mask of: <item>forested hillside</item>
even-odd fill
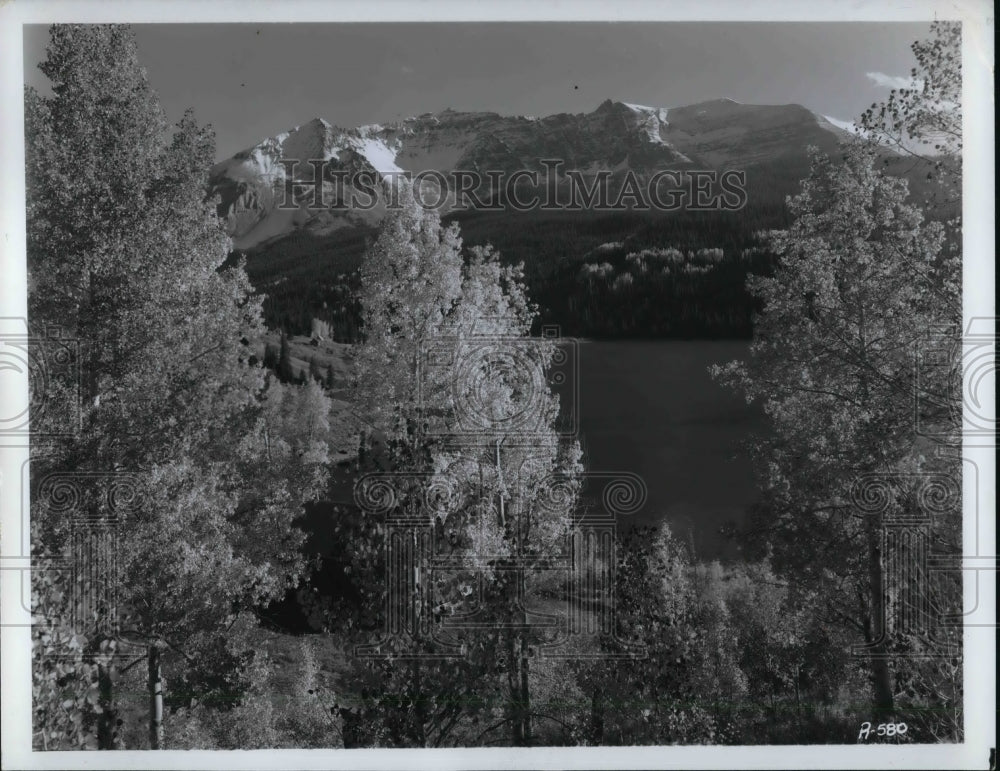
[[[747,276],[767,273],[773,268],[774,256],[767,246],[767,233],[788,226],[787,196],[797,193],[801,178],[808,174],[808,166],[787,166],[778,174],[773,168],[748,171],[748,204],[738,211],[614,212],[586,211],[542,212],[468,212],[449,215],[446,220],[460,223],[464,241],[470,245],[494,244],[505,263],[524,263],[526,285],[540,310],[539,324],[558,325],[564,335],[591,338],[750,338],[756,303],[746,291]],[[360,331],[357,270],[376,232],[370,228],[350,225],[325,236],[303,230],[248,251],[237,250],[232,259],[246,257],[248,273],[257,291],[265,295],[264,312],[269,325],[292,334],[309,334],[313,317],[330,323],[336,341],[356,342]],[[925,169],[915,162],[895,156],[881,157],[890,174],[908,178],[912,200],[925,201],[937,190]],[[937,206],[929,215],[940,220],[956,215],[955,201]]]

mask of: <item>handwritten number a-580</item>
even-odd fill
[[[885,723],[879,724],[873,728],[872,723],[866,721],[862,723],[858,737],[858,742],[866,741],[873,735],[886,738],[905,734],[908,729],[906,722],[896,723]]]

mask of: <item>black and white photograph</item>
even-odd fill
[[[4,768],[12,768],[535,768],[995,768],[995,391],[993,9],[989,3],[718,3],[699,4],[419,3],[10,3],[0,7],[3,31],[0,412]]]

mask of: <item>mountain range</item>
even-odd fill
[[[291,181],[310,182],[315,172],[309,161],[319,161],[348,175],[364,171],[376,176],[433,171],[447,175],[457,170],[511,174],[520,170],[541,170],[543,159],[560,159],[565,167],[592,176],[602,172],[620,176],[629,172],[644,180],[661,170],[745,170],[748,181],[783,195],[794,190],[808,169],[808,146],[830,153],[851,134],[849,124],[815,113],[799,105],[745,105],[729,99],[717,99],[683,107],[660,108],[607,100],[588,114],[556,114],[545,117],[505,116],[492,112],[459,112],[450,109],[407,118],[402,121],[344,129],[318,118],[262,141],[215,165],[210,172],[209,196],[217,196],[219,214],[225,219],[237,249],[250,250],[303,230],[321,238],[342,229],[374,225],[385,211],[380,204],[367,210],[308,207],[309,194],[295,196],[293,206],[280,207]],[[326,199],[338,195],[331,180],[322,185]],[[297,161],[291,180],[286,179],[291,161]]]

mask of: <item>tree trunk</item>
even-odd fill
[[[112,664],[99,664],[98,669],[98,692],[100,711],[98,717],[97,728],[98,750],[112,750],[117,749],[117,714],[113,701],[113,679],[111,671]]]
[[[604,736],[604,716],[603,701],[598,687],[595,687],[592,693],[589,738],[591,745],[598,746],[603,744]]]
[[[82,376],[84,403],[89,410],[98,407],[100,388],[100,358],[99,339],[91,323],[91,314],[95,305],[95,289],[97,282],[91,268],[87,273],[87,279],[84,297],[78,312],[77,323],[78,334],[87,341],[84,370]],[[97,732],[98,750],[117,750],[117,714],[114,704],[114,691],[113,660],[98,665],[98,701]],[[97,608],[98,615],[94,639],[93,653],[100,655],[100,646],[103,641],[102,634],[109,626],[107,622],[111,610],[98,601]],[[95,507],[88,511],[94,521],[101,519],[100,510]],[[99,580],[114,580],[114,576],[98,576]]]
[[[517,673],[519,658],[517,654],[515,636],[512,629],[505,635],[506,641],[508,668],[507,676],[509,697],[507,706],[509,714],[512,746],[523,746],[523,725],[520,719],[519,696],[520,691],[518,673]]]
[[[529,678],[528,633],[527,616],[525,608],[526,594],[526,579],[524,569],[520,568],[516,573],[516,580],[519,614],[519,620],[521,627],[519,656],[520,662],[519,672],[520,676],[519,691],[520,717],[522,724],[521,733],[524,746],[532,746],[532,734]],[[520,523],[518,523],[518,553],[523,555],[524,551],[521,541]]]
[[[869,579],[871,610],[871,621],[866,626],[866,634],[871,660],[875,715],[880,719],[889,718],[894,710],[894,704],[889,663],[887,656],[886,640],[887,632],[885,601],[885,582],[882,555],[880,518],[869,515],[868,536]]]
[[[803,727],[800,691],[801,667],[797,665],[794,683],[795,687],[796,710],[798,726],[801,733]]]
[[[426,728],[427,724],[427,706],[422,684],[422,671],[420,661],[412,661],[411,666],[411,675],[413,679],[414,687],[413,732],[415,744],[420,747],[430,747],[428,740]]]
[[[532,746],[532,733],[529,684],[529,664],[527,640],[522,632],[520,643],[520,705],[522,726],[521,731],[523,746]]]
[[[150,701],[149,737],[150,749],[155,750],[162,749],[164,741],[163,726],[163,696],[160,657],[159,648],[155,644],[148,646],[148,685]]]

